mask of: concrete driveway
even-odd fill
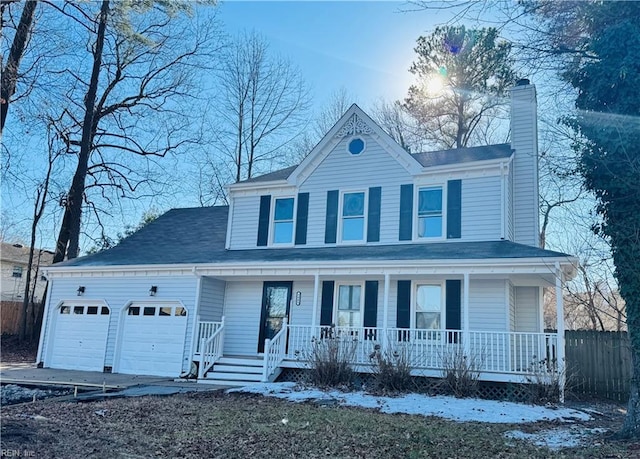
[[[223,387],[206,384],[197,384],[193,381],[181,380],[177,381],[173,379],[164,377],[141,375],[113,374],[109,373],[54,369],[48,368],[37,368],[35,364],[25,363],[0,363],[0,384],[14,384],[24,386],[67,386],[76,387],[84,391],[91,391],[95,397],[95,392],[102,392],[104,396],[169,395],[184,392],[217,390]]]

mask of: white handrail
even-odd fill
[[[268,382],[270,377],[277,369],[285,357],[286,351],[286,339],[288,324],[287,316],[283,320],[282,328],[273,338],[265,340],[262,382]]]
[[[207,339],[211,337],[220,326],[222,322],[206,321],[199,321],[198,324],[196,339],[195,341],[196,345],[195,353],[197,354],[200,352],[202,339]]]
[[[202,338],[200,345],[200,355],[198,373],[198,379],[202,379],[210,368],[219,360],[223,353],[224,333],[224,315],[221,320],[220,325],[209,338]]]

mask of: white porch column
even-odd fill
[[[314,292],[313,296],[312,319],[311,324],[314,328],[317,324],[317,314],[318,304],[319,282],[319,273],[314,274]]]
[[[387,335],[388,321],[388,312],[389,300],[390,278],[390,274],[385,272],[384,281],[383,304],[383,325],[382,330],[383,335],[382,342],[382,347],[386,349],[388,333]]]
[[[565,352],[565,338],[564,317],[563,294],[562,296],[563,284],[563,274],[559,262],[555,262],[555,283],[557,323],[557,348],[556,352],[557,358],[557,363],[559,378],[558,377],[560,396],[560,402],[564,404],[564,392],[566,379]]]
[[[469,330],[470,332],[469,321],[469,273],[464,273],[463,278],[463,287],[462,310],[463,318],[462,322],[463,338],[463,343],[464,351],[465,355],[470,356],[470,347],[471,347]]]

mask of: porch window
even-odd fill
[[[417,214],[418,218],[417,230],[419,238],[435,238],[442,237],[443,233],[443,192],[442,187],[427,187],[425,188],[419,188],[418,197],[418,210]]]
[[[338,292],[337,315],[337,325],[340,327],[360,327],[362,324],[362,285],[338,285]]]
[[[416,329],[425,330],[440,330],[444,321],[442,303],[442,286],[438,284],[418,284],[416,288],[415,313],[414,323]],[[437,338],[431,333],[425,333],[423,338]]]
[[[276,198],[275,200],[273,220],[273,244],[289,244],[293,242],[294,214],[294,198]]]
[[[349,192],[343,194],[342,207],[342,228],[341,237],[342,241],[363,241],[365,228],[365,192]]]

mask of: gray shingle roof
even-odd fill
[[[315,248],[301,248],[225,250],[228,207],[208,207],[203,208],[173,209],[121,242],[118,246],[100,253],[68,261],[57,266],[103,266],[218,263],[265,263],[274,262],[370,260],[471,260],[490,259],[568,257],[563,253],[540,249],[507,241],[475,242],[460,242],[358,246],[338,246]]]
[[[419,153],[411,154],[423,167],[429,167],[462,163],[477,161],[499,159],[511,157],[513,151],[510,144],[497,144],[484,146],[463,148]]]
[[[288,178],[291,173],[297,168],[297,164],[296,166],[292,166],[269,173],[240,182],[243,183],[247,183],[269,181],[284,180]]]
[[[424,167],[429,167],[488,160],[508,158],[512,155],[513,151],[509,143],[474,147],[416,153],[411,156],[418,161]],[[241,183],[264,182],[287,179],[298,166],[291,166],[286,168],[269,173],[243,181]]]
[[[0,244],[0,260],[8,262],[14,262],[20,264],[28,264],[30,247],[19,244],[3,243]],[[37,263],[38,257],[40,261],[38,265],[43,266],[50,265],[53,259],[54,253],[49,250],[36,248],[34,252],[34,263]]]

